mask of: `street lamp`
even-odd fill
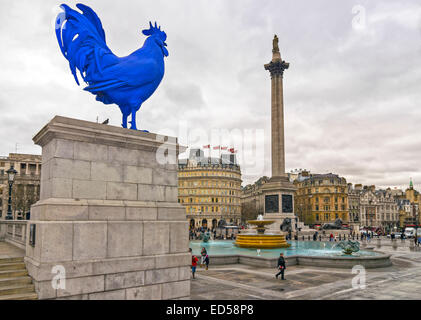
[[[14,168],[12,165],[10,169],[6,171],[8,176],[9,190],[8,207],[7,214],[5,218],[7,220],[11,220],[13,219],[11,205],[12,186],[13,186],[15,176],[17,172]]]

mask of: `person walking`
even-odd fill
[[[201,269],[205,263],[205,258],[207,254],[207,251],[205,247],[202,247],[201,254],[201,258],[200,265]]]
[[[209,262],[209,257],[207,253],[204,260],[205,264],[205,270],[208,270]]]
[[[279,275],[281,275],[281,279],[285,281],[284,274],[286,267],[285,260],[283,256],[283,253],[280,253],[280,257],[279,257],[277,266],[278,266],[279,271],[275,276],[277,279]]]
[[[195,274],[197,265],[197,263],[199,260],[196,256],[192,254],[192,250],[193,249],[189,248],[189,251],[192,255],[192,263],[191,267],[193,280],[195,278]]]

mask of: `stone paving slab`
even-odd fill
[[[25,255],[25,251],[9,243],[1,241],[0,244],[0,259],[9,258],[24,257]]]

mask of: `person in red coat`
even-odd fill
[[[195,255],[192,255],[192,263],[191,267],[192,271],[192,276],[194,280],[195,276],[195,275],[197,264],[199,260]],[[190,253],[192,253],[192,249],[190,247],[189,249]]]

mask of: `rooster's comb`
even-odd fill
[[[149,22],[149,29],[146,29],[142,30],[142,32],[143,34],[148,36],[152,35],[156,33],[163,33],[165,36],[165,32],[163,30],[162,32],[159,25],[158,27],[156,21],[154,25],[153,26],[151,22]]]

